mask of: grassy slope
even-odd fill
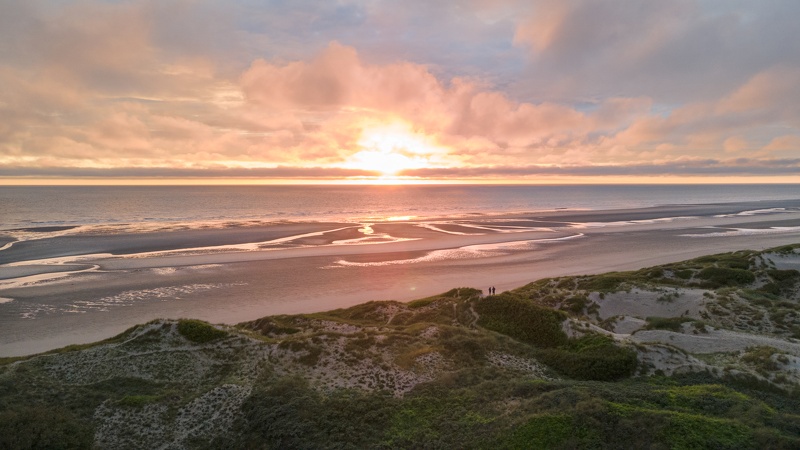
[[[306,315],[266,317],[234,327],[220,327],[193,320],[153,322],[135,327],[108,341],[0,363],[0,448],[147,448],[171,442],[175,448],[461,447],[466,448],[795,448],[800,447],[800,400],[792,383],[780,382],[781,354],[768,348],[752,349],[724,360],[738,370],[664,377],[637,361],[642,348],[588,331],[568,336],[561,327],[566,318],[607,328],[614,324],[597,316],[596,296],[637,288],[664,292],[665,302],[678,289],[707,289],[713,296],[702,319],[648,318],[648,327],[674,328],[688,321],[710,326],[790,337],[798,333],[798,273],[774,269],[760,252],[737,252],[632,272],[542,280],[501,295],[481,299],[475,289],[463,288],[409,303],[372,302],[341,310]],[[795,252],[795,246],[777,252]]]

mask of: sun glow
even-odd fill
[[[410,126],[400,123],[395,124],[365,128],[358,142],[358,146],[361,150],[351,155],[347,162],[346,167],[380,172],[384,176],[393,176],[404,170],[440,166],[440,157],[446,150],[434,144],[429,136],[413,131]]]

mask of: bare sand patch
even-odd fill
[[[791,269],[800,270],[800,254],[792,252],[794,253],[767,253],[763,255],[763,258],[774,263],[775,268],[782,270],[787,270]]]
[[[630,334],[645,327],[647,324],[646,320],[640,318],[628,316],[624,316],[618,317],[613,326],[613,332],[616,334]]]
[[[712,367],[691,355],[687,354],[667,345],[659,344],[652,344],[637,348],[637,355],[640,363],[645,367],[649,367],[649,373],[659,372],[668,375],[696,372],[711,369]]]
[[[707,327],[707,332],[695,334],[691,333],[682,333],[665,330],[643,330],[633,334],[632,339],[641,343],[664,343],[681,349],[687,352],[697,354],[742,351],[750,347],[761,346],[767,346],[775,348],[793,355],[800,356],[800,343],[792,342],[787,340],[764,336]]]
[[[703,295],[707,290],[681,288],[673,289],[663,289],[659,291],[652,291],[634,288],[627,292],[618,292],[605,294],[602,299],[596,292],[592,294],[591,299],[600,305],[599,315],[603,320],[615,316],[631,316],[643,319],[647,317],[676,317],[683,316],[695,318],[699,318],[700,311],[704,309],[707,300]]]

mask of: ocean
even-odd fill
[[[573,210],[608,210],[670,205],[710,204],[772,200],[800,199],[800,184],[765,184],[761,185],[561,185],[557,186],[415,185],[378,186],[330,185],[300,186],[50,186],[31,187],[7,186],[0,188],[0,230],[41,227],[122,224],[173,223],[187,224],[226,221],[232,222],[249,221],[374,221],[523,213],[564,209]]]

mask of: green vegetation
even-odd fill
[[[774,248],[765,250],[764,253],[775,253],[781,255],[785,255],[794,253],[796,249],[800,249],[800,244],[791,244],[793,245],[788,245]]]
[[[117,403],[117,405],[131,407],[141,407],[150,404],[154,403],[160,399],[160,396],[149,395],[129,395],[120,399]]]
[[[773,347],[765,346],[749,347],[746,352],[742,357],[742,361],[755,367],[758,372],[765,375],[780,369],[782,363],[788,362],[788,360],[784,354]]]
[[[554,347],[564,344],[567,338],[561,328],[561,324],[566,318],[565,314],[548,308],[544,308],[510,293],[503,293],[476,302],[475,311],[480,315],[478,325],[509,336],[520,341],[539,347]]]
[[[468,370],[446,380],[429,383],[401,398],[375,393],[343,390],[327,395],[321,394],[302,380],[294,378],[277,378],[256,391],[243,406],[244,416],[235,425],[230,448],[339,448],[344,445],[351,448],[576,448],[715,448],[730,449],[793,448],[800,444],[796,432],[800,419],[795,415],[779,412],[769,404],[775,398],[767,396],[766,401],[718,384],[697,384],[692,380],[670,379],[651,379],[645,382],[534,382]]]
[[[512,293],[503,294],[479,301],[474,308],[481,315],[478,324],[484,327],[537,347],[535,357],[561,374],[571,378],[589,380],[615,380],[632,375],[636,368],[637,358],[632,350],[619,347],[609,338],[597,335],[588,335],[578,339],[568,339],[561,326],[566,317],[563,313],[550,309],[541,307]]]
[[[772,295],[774,297],[791,295],[800,281],[800,271],[792,269],[790,270],[782,270],[773,269],[764,271],[769,278],[771,280],[763,285],[759,290],[761,292]]]
[[[687,280],[691,279],[693,275],[693,271],[692,271],[688,269],[681,269],[674,272],[675,276],[683,280]]]
[[[218,329],[206,322],[198,320],[188,319],[182,319],[178,321],[177,328],[178,332],[187,339],[193,342],[202,344],[229,336],[227,332]]]
[[[679,332],[683,323],[691,321],[692,320],[682,317],[671,317],[667,318],[661,317],[646,317],[647,324],[646,329],[658,329]]]
[[[46,406],[17,407],[0,412],[0,448],[7,449],[52,449],[56,450],[89,449],[93,448],[93,435],[91,426],[85,421],[78,420],[70,411],[60,407],[53,407]]]
[[[755,275],[750,271],[743,269],[719,267],[707,267],[699,272],[696,277],[708,281],[701,286],[706,287],[716,288],[724,286],[739,286],[749,284],[755,281]]]
[[[579,315],[590,305],[588,298],[584,296],[574,296],[566,299],[563,308],[570,313],[574,315]]]
[[[617,291],[623,283],[629,281],[629,277],[622,273],[610,273],[601,275],[585,278],[578,282],[578,288],[582,290],[607,293]]]
[[[316,314],[265,317],[225,330],[199,320],[154,321],[99,343],[67,347],[40,356],[0,359],[0,449],[45,448],[152,448],[160,446],[195,448],[591,448],[800,449],[800,388],[785,369],[795,357],[766,345],[712,355],[690,355],[669,346],[654,347],[644,339],[634,344],[598,333],[597,326],[668,330],[686,334],[708,333],[709,327],[763,332],[775,336],[800,336],[800,271],[776,269],[761,252],[735,252],[627,272],[539,280],[515,290],[484,298],[478,290],[464,287],[408,303],[374,302]],[[648,358],[652,351],[671,352],[667,358],[700,358],[716,370],[666,377]],[[656,311],[643,322],[620,314],[609,318],[604,302],[635,301],[646,293]],[[768,250],[772,255],[794,253],[799,246]],[[687,310],[689,300],[701,304]]]
[[[561,374],[570,378],[584,380],[611,381],[631,376],[635,371],[638,363],[636,354],[633,350],[615,345],[612,339],[599,335],[587,335],[581,338],[570,340],[564,347],[541,349],[536,352],[537,359],[551,367]]]
[[[287,318],[286,316],[273,316],[271,317],[266,317],[247,323],[248,328],[259,332],[265,336],[276,335],[289,335],[299,333],[302,329],[286,324]]]

